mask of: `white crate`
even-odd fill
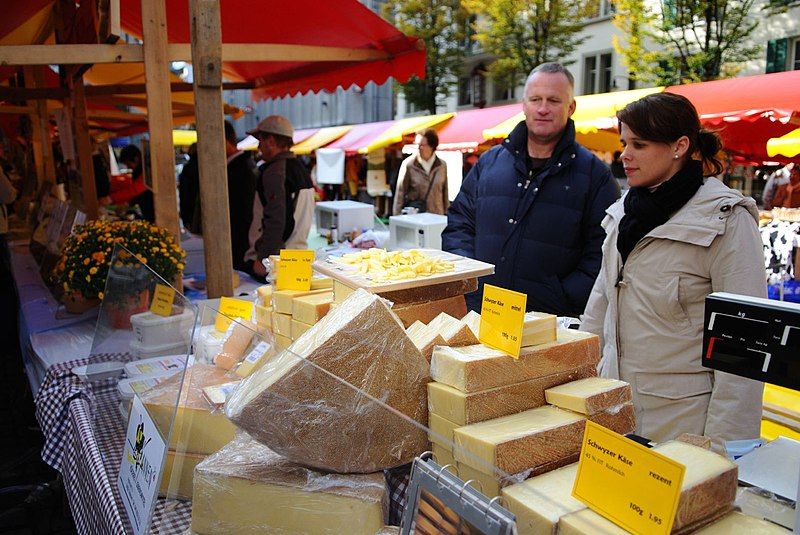
[[[193,309],[187,307],[180,313],[166,317],[155,314],[149,311],[133,315],[130,319],[136,341],[143,347],[158,346],[181,343],[186,344],[191,336],[191,331],[195,316]],[[173,307],[173,313],[177,310]]]

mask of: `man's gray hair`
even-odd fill
[[[560,73],[564,75],[568,80],[571,87],[574,91],[574,77],[570,71],[563,65],[557,62],[546,62],[535,67],[530,73],[526,79],[525,84],[525,88],[527,86],[533,76],[538,73],[552,73],[550,74]]]

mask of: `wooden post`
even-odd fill
[[[216,0],[189,0],[194,92],[198,143],[197,151],[199,172],[207,290],[209,298],[233,295],[231,234],[228,203],[227,172],[224,133],[224,120],[222,94],[220,1]]]
[[[141,0],[143,45],[150,143],[150,169],[154,199],[156,224],[165,228],[172,233],[177,243],[180,243],[180,228],[177,209],[177,194],[174,155],[172,141],[172,118],[167,49],[167,36],[165,0]]]
[[[55,181],[52,149],[49,138],[48,115],[46,101],[37,100],[29,104],[35,109],[30,115],[32,127],[32,142],[37,181],[37,191],[45,180]],[[25,85],[29,88],[41,87],[41,67],[27,66],[24,69]],[[47,169],[47,160],[48,153],[50,169]]]
[[[92,156],[93,149],[89,133],[86,112],[86,103],[82,76],[73,82],[72,95],[74,126],[74,134],[77,153],[77,166],[80,172],[83,198],[83,206],[89,220],[98,219],[98,203]]]

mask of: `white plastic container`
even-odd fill
[[[200,327],[196,335],[194,343],[194,353],[196,362],[208,364],[212,364],[215,356],[220,353],[225,342],[231,331],[222,332],[216,331],[214,324]]]
[[[195,316],[193,309],[186,307],[181,313],[166,317],[155,314],[149,311],[133,315],[130,318],[136,340],[140,346],[161,346],[169,344],[186,343],[191,335],[191,331]]]
[[[121,400],[126,401],[132,400],[134,396],[152,388],[172,376],[177,372],[163,374],[158,376],[136,377],[120,380],[117,385]]]
[[[183,341],[179,341],[175,343],[151,346],[142,344],[135,340],[130,342],[131,352],[136,359],[145,359],[179,354],[183,353],[188,355],[190,347],[188,343]]]

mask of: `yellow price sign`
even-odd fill
[[[276,284],[277,290],[294,290],[309,291],[310,289],[312,274],[312,265],[315,255],[313,250],[296,250],[282,249],[280,252],[280,268],[278,272]]]
[[[175,291],[173,288],[157,283],[156,286],[150,308],[150,311],[158,315],[165,317],[171,316],[173,303],[175,296]]]
[[[685,470],[683,465],[601,426],[587,420],[573,493],[573,496],[585,503],[593,510],[631,533],[643,535],[670,534],[679,501]]]
[[[220,298],[220,306],[215,321],[215,330],[222,332],[226,331],[234,319],[244,319],[250,321],[252,317],[253,306],[252,302],[224,296]]]
[[[523,293],[517,292],[488,284],[484,285],[479,334],[480,343],[505,352],[515,358],[519,358],[521,346],[527,295]]]

